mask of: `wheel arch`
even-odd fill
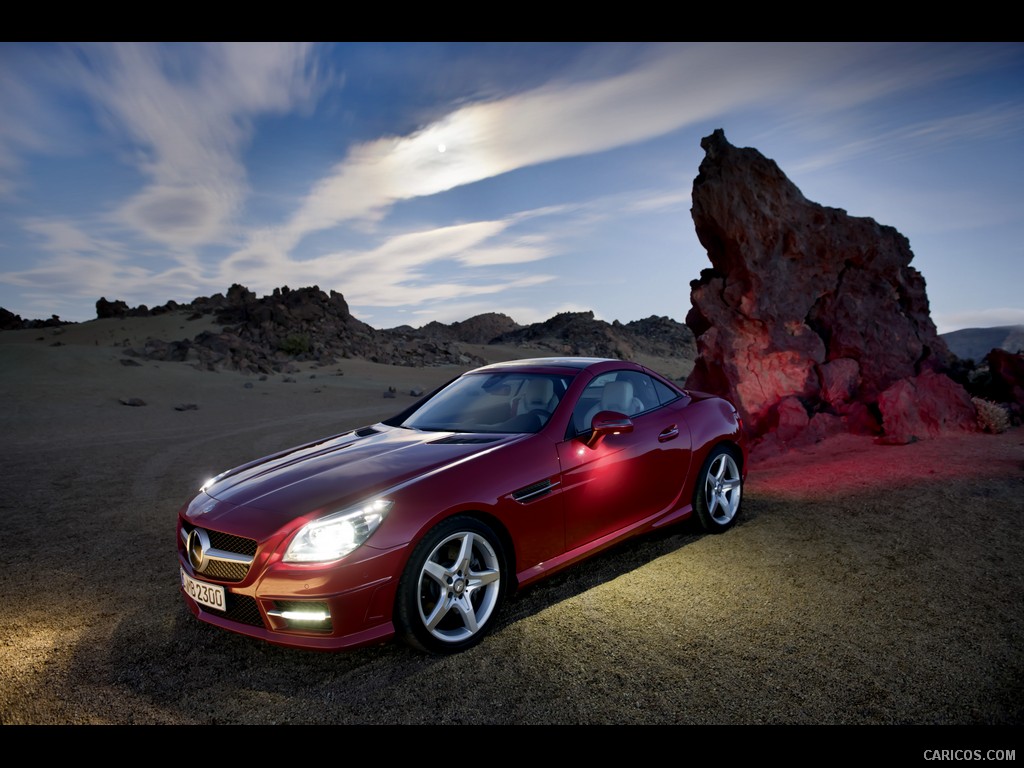
[[[747,455],[740,444],[731,436],[723,436],[708,447],[707,456],[718,447],[724,447],[730,452],[737,464],[742,474],[746,474]]]

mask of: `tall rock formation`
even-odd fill
[[[924,278],[910,265],[913,255],[907,239],[893,228],[808,201],[773,161],[753,149],[732,147],[720,128],[700,142],[706,154],[692,189],[692,215],[698,236],[713,266],[691,283],[691,308],[685,320],[696,336],[698,357],[686,386],[725,395],[734,400],[755,443],[793,444],[841,431],[877,434],[890,442],[905,442],[954,429],[976,429],[975,410],[966,391],[943,375],[951,358],[931,319]]]

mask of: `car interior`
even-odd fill
[[[609,380],[599,377],[584,393],[576,407],[573,418],[573,424],[577,434],[590,430],[594,415],[602,411],[613,411],[630,416],[643,412],[648,408],[642,400],[636,396],[634,383],[625,377]]]

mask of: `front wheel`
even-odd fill
[[[740,509],[742,490],[742,476],[738,465],[732,453],[723,445],[713,449],[702,467],[694,493],[694,507],[701,525],[705,531],[713,533],[721,532],[732,526]]]
[[[400,580],[396,600],[396,629],[406,642],[429,653],[444,654],[462,651],[478,643],[489,629],[503,598],[506,570],[504,553],[499,539],[489,526],[474,518],[459,516],[442,521],[426,535],[416,547]]]

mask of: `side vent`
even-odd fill
[[[535,483],[515,491],[511,494],[513,499],[518,502],[524,504],[539,498],[557,488],[560,483],[556,482],[552,482],[548,479]]]

